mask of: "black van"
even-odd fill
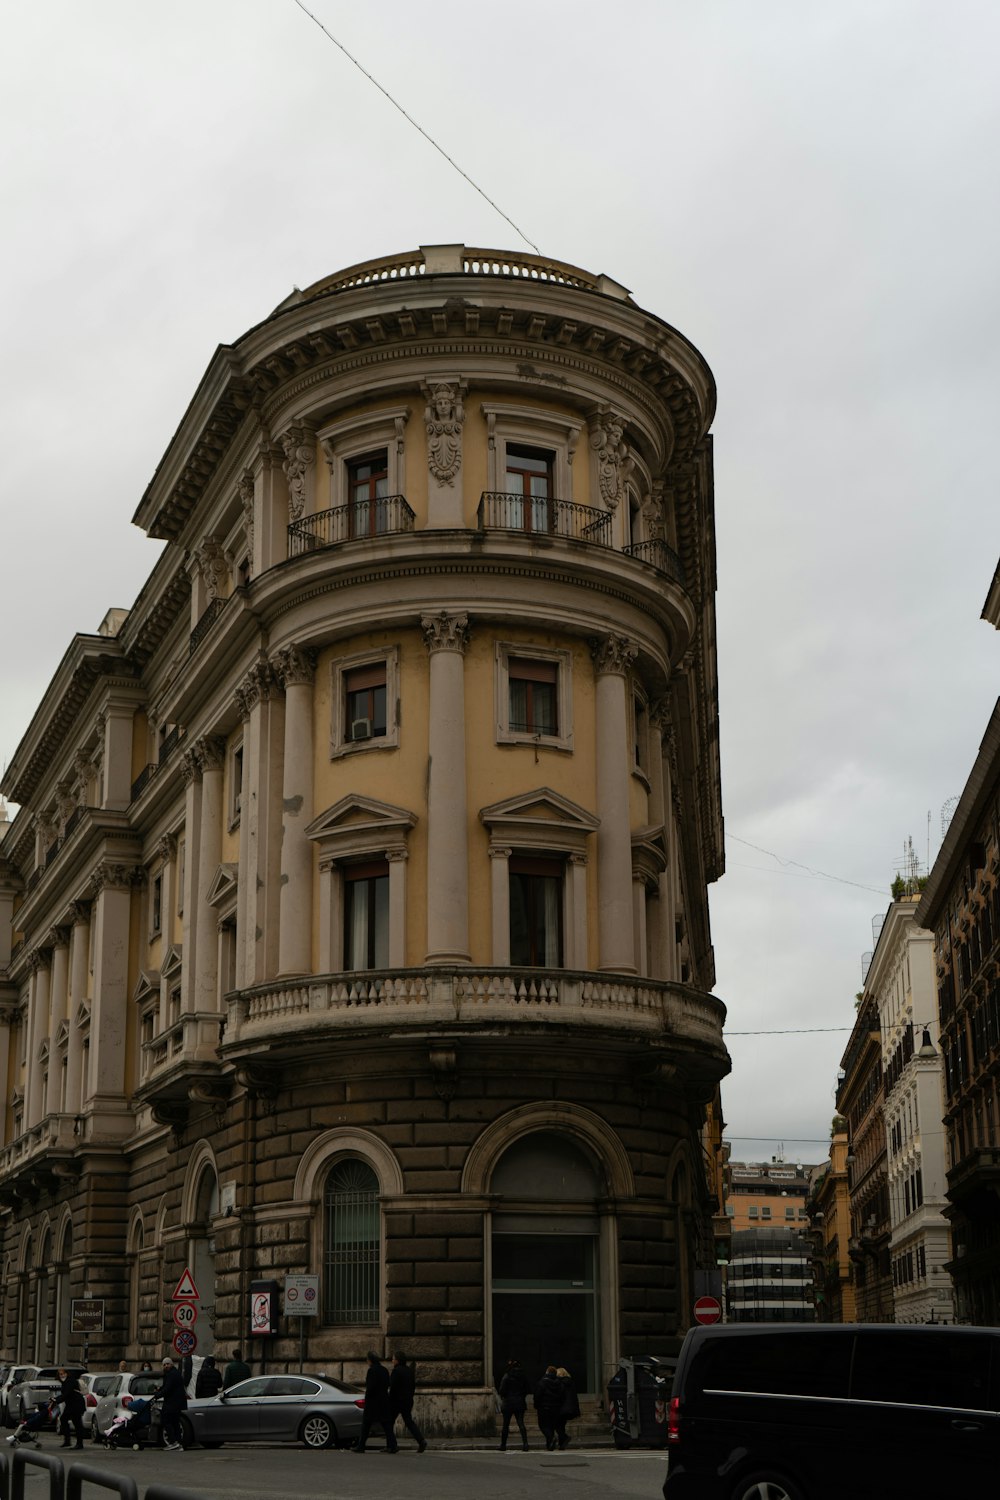
[[[680,1353],[668,1414],[668,1472],[663,1491],[666,1500],[920,1500],[960,1494],[978,1498],[995,1492],[1000,1474],[1000,1329],[925,1325],[829,1325],[771,1326],[742,1324],[696,1328],[688,1333]]]

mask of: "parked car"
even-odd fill
[[[50,1365],[43,1367],[30,1367],[31,1372],[23,1381],[10,1385],[7,1401],[7,1409],[11,1417],[18,1422],[22,1421],[42,1403],[49,1402],[58,1395],[61,1388],[60,1369],[66,1369],[67,1373],[83,1377],[88,1373],[83,1367]],[[81,1377],[81,1390],[85,1391],[84,1381]],[[54,1427],[56,1422],[50,1421],[47,1426]]]
[[[101,1440],[115,1418],[123,1413],[127,1415],[133,1400],[151,1396],[159,1387],[162,1382],[162,1370],[151,1372],[117,1372],[111,1377],[102,1377],[102,1381],[107,1379],[107,1387],[98,1397],[94,1418],[93,1434],[96,1442]]]
[[[993,1492],[1000,1463],[1000,1329],[926,1325],[805,1325],[786,1327],[731,1324],[690,1330],[681,1349],[668,1412],[668,1474],[662,1491],[666,1500],[883,1500],[888,1496],[986,1495]]]
[[[103,1396],[117,1390],[123,1372],[115,1371],[96,1371],[81,1377],[81,1388],[85,1391],[86,1407],[83,1419],[84,1431],[96,1441],[100,1436],[95,1418],[99,1401]]]
[[[293,1375],[256,1376],[238,1383],[216,1397],[190,1401],[181,1421],[185,1447],[195,1442],[213,1448],[226,1441],[301,1442],[313,1449],[349,1444],[360,1435],[364,1401],[360,1389],[325,1376]]]
[[[0,1417],[6,1427],[15,1426],[21,1420],[16,1405],[10,1406],[10,1398],[12,1390],[20,1385],[40,1368],[36,1364],[14,1364],[7,1367],[7,1373],[0,1390]]]

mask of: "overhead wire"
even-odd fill
[[[774,859],[782,866],[789,866],[805,871],[812,876],[840,883],[884,897],[886,893],[883,890],[814,868],[798,861],[785,857],[742,838],[727,830],[725,837]]]
[[[510,226],[520,238],[538,254],[542,253],[539,248],[519,227],[454,160],[434,138],[428,133],[346,47],[301,0],[294,0],[295,4],[316,24],[323,33],[384,96],[393,106],[456,171]]]

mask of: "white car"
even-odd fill
[[[22,1385],[33,1375],[37,1373],[40,1367],[34,1364],[12,1364],[8,1369],[6,1377],[0,1389],[0,1415],[4,1425],[9,1427],[16,1426],[21,1419],[17,1399],[11,1407],[9,1399],[13,1389]]]
[[[133,1401],[146,1400],[162,1385],[162,1370],[149,1372],[118,1372],[109,1380],[108,1389],[98,1398],[94,1418],[94,1441],[102,1441],[116,1417],[129,1414]]]
[[[99,1400],[104,1396],[115,1392],[122,1377],[122,1371],[97,1371],[80,1377],[80,1384],[85,1396],[86,1406],[83,1418],[84,1430],[96,1441],[101,1440],[96,1418],[96,1411]]]

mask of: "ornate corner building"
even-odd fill
[[[444,246],[353,268],[294,295],[210,363],[133,518],[164,549],[133,606],[72,641],[6,773],[2,790],[20,808],[0,847],[0,1063],[9,1084],[0,1155],[4,1354],[42,1362],[80,1353],[69,1304],[82,1295],[106,1300],[105,1333],[91,1335],[91,1359],[158,1352],[170,1344],[170,1291],[187,1265],[200,1293],[199,1352],[246,1339],[251,1281],[318,1273],[321,1305],[308,1327],[308,1363],[354,1376],[370,1345],[406,1347],[441,1428],[469,1429],[489,1414],[495,1372],[512,1353],[530,1369],[557,1358],[597,1393],[623,1352],[645,1353],[688,1326],[697,1272],[714,1264],[704,1131],[728,1068],[709,932],[707,886],[723,872],[715,647],[711,373],[695,348],[612,280],[552,261]],[[283,1321],[268,1345],[268,1368],[298,1362],[298,1325]]]

